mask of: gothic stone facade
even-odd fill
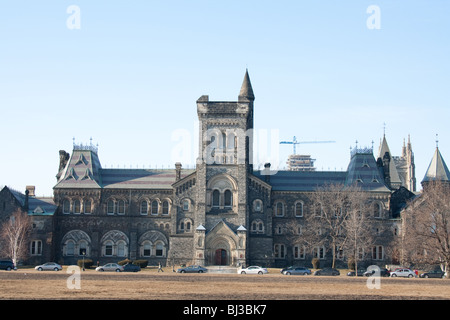
[[[97,149],[91,145],[75,145],[71,155],[60,150],[60,166],[54,191],[54,201],[57,208],[53,217],[54,233],[52,240],[54,260],[66,264],[73,264],[83,256],[102,263],[131,259],[147,259],[152,266],[160,262],[164,265],[187,263],[207,265],[238,265],[261,264],[267,266],[285,266],[291,264],[310,265],[313,254],[328,263],[331,259],[330,248],[321,248],[312,252],[299,247],[286,234],[286,225],[293,220],[301,222],[312,211],[311,194],[319,186],[331,183],[360,183],[369,194],[376,208],[373,221],[374,230],[384,230],[368,258],[370,263],[387,264],[393,257],[392,243],[396,243],[397,231],[400,223],[392,209],[392,195],[404,187],[392,187],[388,182],[390,175],[389,156],[377,164],[371,150],[354,149],[347,172],[305,172],[283,171],[270,175],[270,164],[260,171],[254,170],[250,161],[252,154],[252,135],[248,134],[253,129],[254,95],[247,71],[236,103],[209,101],[208,95],[200,97],[197,102],[199,125],[199,154],[195,169],[183,169],[179,162],[174,169],[157,170],[143,169],[105,169],[101,167]]]

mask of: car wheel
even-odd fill
[[[201,270],[199,270],[198,273],[203,273],[203,271]]]
[[[409,273],[408,278],[412,278],[413,276],[414,275],[410,274]]]
[[[44,270],[40,267],[39,266],[38,271],[42,271]]]
[[[6,269],[6,271],[11,271],[11,267],[8,266]]]
[[[398,276],[394,273],[395,274],[391,274],[391,277],[396,277]]]
[[[100,269],[97,271],[103,272],[105,270],[101,268],[102,269]]]
[[[306,275],[305,276],[309,274],[306,272],[302,275]]]
[[[259,271],[258,274],[262,275],[264,273],[261,271]]]
[[[291,273],[289,272],[284,273],[287,275],[291,275]]]
[[[246,274],[246,272],[245,271],[241,271],[241,274]]]
[[[54,271],[58,271],[60,270],[56,267],[55,266]]]
[[[119,269],[114,270],[117,272],[118,272],[122,271]]]
[[[424,278],[429,278],[429,276],[428,275],[424,275]]]

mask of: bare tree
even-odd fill
[[[0,228],[0,242],[1,240],[0,248],[2,255],[3,255],[11,259],[16,266],[19,260],[26,258],[28,251],[27,249],[28,241],[31,229],[31,219],[24,211],[17,210],[11,215],[9,220],[5,221]]]
[[[358,262],[364,260],[366,250],[372,246],[374,242],[374,238],[370,216],[370,202],[366,193],[365,193],[356,187],[352,187],[347,196],[348,200],[346,208],[346,218],[344,222],[345,238],[344,246],[347,257],[355,262],[355,270],[358,271]]]
[[[441,264],[443,270],[447,272],[447,279],[450,275],[449,267],[450,263],[450,185],[440,182],[428,182],[421,196],[410,204],[408,208],[402,216],[403,230],[403,259],[408,259],[416,263]]]

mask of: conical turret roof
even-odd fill
[[[438,181],[450,181],[450,172],[440,152],[438,147],[436,147],[435,152],[429,166],[427,170],[424,178],[421,182]]]
[[[242,85],[240,91],[239,96],[239,100],[243,100],[242,99],[253,101],[255,98],[247,69],[246,70],[246,71]]]

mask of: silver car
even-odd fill
[[[103,271],[111,271],[120,272],[124,271],[124,267],[116,263],[109,263],[98,267],[94,270],[102,272]]]
[[[36,270],[40,271],[47,270],[51,270],[58,271],[62,270],[62,266],[56,263],[52,262],[48,262],[41,265],[36,266],[35,269]]]
[[[264,274],[268,273],[268,270],[259,266],[250,266],[247,268],[238,269],[237,272],[239,274]]]
[[[411,278],[416,277],[416,276],[415,272],[407,268],[400,268],[390,273],[390,277],[406,277]]]

